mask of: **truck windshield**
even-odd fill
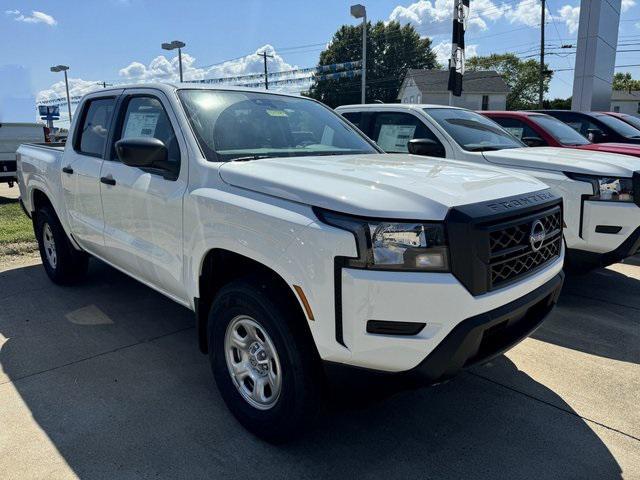
[[[537,124],[553,137],[556,141],[565,146],[570,146],[587,145],[591,143],[584,137],[568,125],[561,121],[553,117],[546,115],[530,115],[531,120]]]
[[[186,89],[178,91],[180,98],[199,143],[207,159],[213,161],[249,160],[274,157],[379,153],[370,143],[343,121],[339,115],[311,100],[274,94],[236,91]]]
[[[481,115],[471,111],[451,108],[428,108],[424,111],[430,116],[463,148],[470,151],[480,151],[499,150],[509,148],[520,148],[526,146],[507,132],[495,122]]]
[[[596,114],[596,118],[620,135],[627,138],[640,138],[640,130],[635,128],[624,121],[614,117],[604,114]]]

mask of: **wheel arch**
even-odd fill
[[[194,302],[196,318],[196,326],[199,348],[204,353],[208,353],[208,315],[214,300],[221,288],[230,282],[250,275],[268,280],[270,288],[274,289],[282,294],[281,300],[287,308],[294,309],[300,318],[305,319],[304,326],[309,335],[312,335],[307,322],[308,316],[302,301],[296,293],[294,286],[290,285],[276,270],[259,261],[241,254],[222,248],[214,248],[207,251],[202,260],[198,281],[198,297],[194,298]]]

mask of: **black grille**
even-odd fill
[[[15,172],[16,170],[16,161],[14,160],[12,161],[0,161],[0,173],[7,172]]]
[[[521,276],[532,272],[556,258],[560,255],[562,240],[562,217],[560,207],[504,224],[493,225],[490,229],[489,239],[490,259],[489,264],[490,284],[489,289],[496,288],[508,282],[516,280]],[[536,251],[529,240],[533,225],[537,220],[541,222],[545,232],[545,237],[541,244],[536,244]]]

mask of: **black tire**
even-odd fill
[[[221,395],[229,409],[242,425],[257,436],[273,443],[279,443],[293,438],[311,427],[320,409],[323,378],[319,356],[305,324],[306,320],[302,314],[284,304],[281,292],[271,289],[267,279],[243,279],[231,283],[220,290],[213,303],[209,317],[209,356],[214,376]],[[241,393],[230,373],[225,350],[225,335],[231,322],[240,316],[247,316],[256,321],[264,330],[276,349],[282,376],[280,391],[275,404],[268,409],[261,410],[250,404]]]
[[[34,228],[43,265],[48,276],[54,283],[62,285],[69,285],[77,282],[85,276],[88,266],[88,255],[75,249],[71,244],[60,222],[52,208],[48,206],[43,206],[35,213]],[[52,261],[52,251],[56,259]],[[51,237],[54,243],[50,242]]]

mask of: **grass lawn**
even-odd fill
[[[5,254],[17,254],[23,252],[33,251],[35,247],[35,240],[31,221],[22,211],[17,200],[10,200],[2,198],[0,200],[0,255]]]

